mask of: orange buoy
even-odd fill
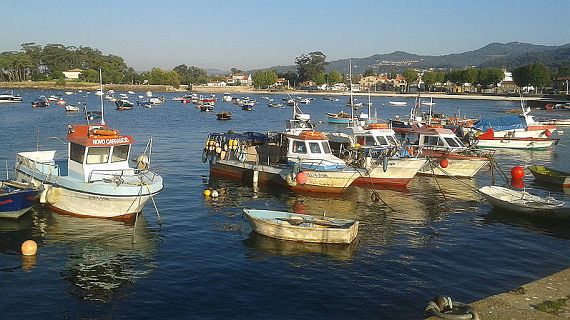
[[[296,182],[302,185],[303,185],[307,182],[307,178],[306,173],[303,172],[299,172],[296,176]]]
[[[511,186],[515,188],[522,189],[525,187],[524,180],[522,179],[512,179],[511,182]]]
[[[36,255],[37,249],[37,245],[35,241],[33,240],[27,240],[21,244],[21,251],[23,255],[27,256],[31,256]]]
[[[546,137],[550,137],[552,135],[551,130],[550,132],[547,128],[544,133]]]
[[[442,158],[440,161],[440,167],[443,168],[447,168],[449,164],[448,159],[446,158]]]
[[[513,180],[518,179],[522,179],[524,176],[524,168],[521,166],[516,166],[511,169],[511,176]]]

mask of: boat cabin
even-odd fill
[[[345,162],[333,154],[327,137],[323,133],[314,131],[303,131],[297,135],[293,134],[285,134],[287,153],[286,155],[288,164],[300,163],[302,167],[319,170],[333,170],[346,168]]]
[[[70,125],[68,129],[68,175],[86,182],[90,182],[103,179],[104,177],[108,178],[114,175],[122,175],[128,170],[135,170],[129,167],[128,161],[130,153],[131,145],[134,141],[133,137],[121,135],[118,130],[114,130],[105,125]]]
[[[351,128],[352,130],[354,141],[363,147],[398,147],[399,144],[395,136],[395,132],[389,128],[387,124],[381,124],[370,124],[364,127],[360,126],[356,126]]]
[[[460,151],[467,149],[463,142],[458,138],[452,130],[438,127],[415,127],[401,134],[406,143],[420,147],[433,150]]]

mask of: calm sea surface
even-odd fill
[[[18,220],[0,220],[0,319],[90,318],[115,319],[177,318],[286,319],[420,319],[426,303],[435,295],[447,295],[458,301],[469,302],[510,289],[570,266],[570,222],[523,217],[495,211],[470,190],[490,183],[490,171],[482,172],[475,180],[462,180],[463,184],[447,179],[438,179],[443,195],[432,177],[417,177],[404,189],[378,191],[394,211],[370,201],[371,190],[351,187],[340,197],[327,198],[299,195],[283,190],[263,188],[256,193],[249,185],[209,178],[208,166],[199,161],[204,141],[209,132],[281,130],[291,114],[290,108],[270,109],[260,95],[248,95],[260,101],[252,113],[228,103],[218,101],[215,111],[233,111],[232,121],[217,121],[214,113],[201,112],[192,105],[171,101],[174,94],[165,94],[167,102],[151,110],[138,107],[129,111],[115,111],[113,103],[106,102],[106,119],[108,124],[136,138],[133,156],[141,154],[148,138],[154,137],[153,168],[163,175],[166,187],[156,198],[162,222],[160,226],[151,201],[147,204],[135,227],[119,222],[63,216],[38,206]],[[18,151],[58,149],[60,158],[65,158],[65,145],[53,136],[64,140],[67,124],[83,122],[81,114],[66,114],[63,107],[53,106],[32,110],[30,102],[40,95],[62,94],[58,91],[21,90],[24,103],[0,105],[0,173],[4,176],[6,160],[12,169]],[[241,214],[244,207],[300,211],[361,220],[358,240],[350,246],[326,246],[277,241],[254,234]],[[500,151],[495,156],[506,171],[514,165],[542,164],[570,171],[569,131],[553,151]],[[484,101],[437,100],[435,112],[450,114],[459,112],[471,116],[502,116],[506,109],[518,107],[518,103]],[[312,104],[300,106],[316,120],[322,120],[319,130],[341,129],[326,124],[325,112],[347,111],[344,96],[337,103],[316,98]],[[371,98],[381,117],[406,116],[410,108],[385,106],[390,98]],[[570,201],[570,194],[535,185],[528,170],[525,177],[526,186],[531,192]],[[36,258],[23,259],[19,252],[20,243],[33,238],[40,246]],[[78,93],[64,98],[70,103],[87,100],[89,109],[98,110],[98,103],[93,93],[87,98]],[[201,194],[208,185],[224,191],[218,200],[205,199]],[[569,117],[570,113],[537,111],[537,117]],[[282,94],[270,96],[281,103]]]

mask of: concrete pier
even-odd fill
[[[494,295],[470,304],[476,310],[479,315],[480,319],[507,320],[551,320],[570,319],[570,268],[519,287],[507,292]],[[430,320],[437,319],[431,316]]]

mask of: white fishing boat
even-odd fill
[[[230,93],[224,93],[223,97],[222,98],[223,101],[226,102],[230,102],[232,101],[232,97]]]
[[[403,101],[389,101],[389,105],[394,106],[406,106],[407,104],[407,102]]]
[[[9,102],[22,102],[22,97],[18,95],[14,95],[13,91],[10,93],[4,93],[0,94],[0,103]]]
[[[552,197],[540,197],[536,195],[533,195],[525,191],[512,190],[504,187],[496,186],[485,186],[479,189],[481,193],[489,202],[495,208],[524,213],[546,213],[553,212],[564,207],[565,202],[557,200]]]
[[[261,234],[265,236],[282,240],[317,243],[346,244],[352,243],[358,234],[359,221],[354,220],[341,219],[325,217],[318,217],[309,215],[269,210],[243,209],[244,212],[254,232]]]
[[[77,106],[71,105],[66,105],[65,107],[65,111],[68,112],[77,112],[81,109]]]
[[[67,153],[62,160],[56,160],[57,150],[24,152],[18,153],[16,167],[16,181],[44,187],[39,200],[55,211],[74,215],[106,218],[129,219],[142,210],[146,202],[163,189],[163,178],[155,172],[150,171],[152,139],[148,143],[144,153],[137,158],[137,168],[130,168],[129,162],[133,137],[124,135],[105,124],[102,96],[101,97],[101,122],[97,124],[78,124],[67,126]]]
[[[513,134],[508,134],[502,137],[497,137],[492,128],[489,128],[486,132],[477,136],[473,139],[471,139],[471,145],[478,148],[501,149],[505,148],[510,149],[535,150],[545,150],[551,148],[558,143],[559,139],[546,137],[539,138],[531,137],[518,137]]]

